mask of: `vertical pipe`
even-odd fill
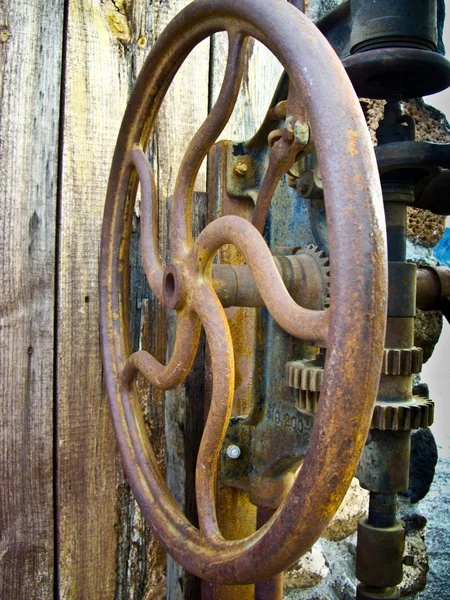
[[[282,572],[266,581],[255,584],[255,600],[282,600],[283,596],[283,572]],[[272,509],[258,508],[257,515],[257,527],[258,529],[270,519],[274,512]]]

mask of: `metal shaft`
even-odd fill
[[[255,600],[282,600],[283,596],[283,572],[282,572],[266,581],[255,584]],[[263,525],[270,519],[274,512],[272,509],[258,508],[257,515],[257,527],[259,528]]]

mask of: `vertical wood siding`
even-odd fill
[[[0,7],[0,301],[0,598],[45,600],[53,597],[54,579],[53,416],[55,247],[59,114],[63,15],[60,1],[2,0]]]
[[[53,0],[0,0],[0,181],[0,254],[2,258],[0,306],[0,479],[0,595],[2,599],[127,600],[161,599],[165,597],[165,555],[144,522],[122,473],[103,387],[99,345],[97,281],[101,222],[109,168],[119,127],[131,88],[152,44],[175,14],[188,4],[188,0]],[[218,36],[203,42],[187,60],[166,96],[149,149],[158,184],[161,255],[167,256],[168,213],[178,167],[190,139],[206,117],[221,84],[227,42]],[[203,392],[203,345],[192,376],[183,389],[166,395],[167,478],[180,504],[192,513],[194,455],[186,440],[196,435],[201,414],[194,405]],[[148,290],[139,253],[139,209],[137,205],[132,246],[133,280],[130,308],[133,347],[148,348],[163,360],[170,354],[176,326]],[[279,65],[251,42],[248,57],[248,70],[235,114],[223,138],[248,139],[265,112],[279,74]],[[163,395],[138,382],[150,435],[162,464],[165,460]],[[198,585],[175,564],[169,561],[168,596],[172,600],[198,598]],[[205,162],[197,178],[194,227],[201,228],[207,209]]]

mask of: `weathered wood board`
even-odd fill
[[[23,598],[41,600],[53,599],[54,583],[53,413],[55,254],[58,149],[63,12],[60,0],[49,3],[44,0],[0,0],[0,184],[2,192],[0,196],[0,381],[0,597],[5,600]]]
[[[108,171],[125,104],[135,78],[152,43],[169,21],[187,2],[148,3],[139,1],[130,4],[92,0],[88,2],[70,1],[68,10],[61,221],[60,270],[58,314],[58,532],[60,592],[62,598],[160,598],[163,593],[164,560],[146,525],[123,477],[118,459],[105,396],[102,391],[98,341],[98,310],[97,277],[99,238]],[[176,80],[165,101],[149,153],[159,165],[156,171],[160,200],[161,251],[164,255],[167,244],[167,207],[185,144],[207,114],[209,46],[199,50]],[[163,360],[165,355],[164,314],[144,283],[141,262],[136,251],[133,288],[130,306],[134,345],[148,348]],[[149,419],[160,415],[161,394],[149,393],[148,387],[141,381],[140,386]],[[153,428],[153,437],[159,438],[159,453],[164,456],[161,440],[163,422]],[[204,168],[199,178],[199,189],[206,187]],[[156,319],[163,325],[157,330],[148,328]],[[205,93],[203,104],[197,95],[203,87]],[[136,235],[139,231],[138,209],[135,217]]]
[[[143,520],[122,473],[103,387],[99,349],[97,280],[100,232],[109,167],[126,101],[145,57],[167,23],[189,2],[185,0],[158,2],[111,0],[71,0],[50,2],[0,2],[0,140],[2,155],[0,175],[4,191],[1,202],[2,294],[0,319],[1,429],[2,482],[1,493],[0,598],[122,599],[156,599],[165,597],[165,556]],[[156,168],[160,205],[160,246],[163,257],[167,252],[168,216],[177,170],[189,140],[206,117],[220,85],[226,50],[218,38],[204,41],[183,66],[165,100],[148,152]],[[203,395],[203,374],[200,367],[206,347],[202,343],[195,369],[185,388],[166,397],[166,414],[170,416],[167,457],[168,481],[180,503],[195,520],[193,471],[196,455],[186,442],[199,435],[200,412],[193,401]],[[139,211],[136,207],[131,312],[133,347],[149,348],[163,361],[169,355],[176,327],[168,319],[168,340],[165,334],[166,315],[146,285],[138,249]],[[243,92],[226,137],[247,139],[266,111],[279,72],[278,66],[262,67],[260,50],[251,43]],[[165,457],[163,397],[138,381],[150,434],[162,463]],[[171,600],[198,598],[198,584],[170,561],[168,596]],[[204,225],[207,203],[204,193],[196,194],[194,228]],[[196,192],[206,192],[206,160],[197,178]]]
[[[59,574],[59,594],[62,599],[114,597],[117,581],[116,558],[119,523],[117,511],[118,463],[106,398],[102,391],[102,373],[99,349],[97,281],[100,233],[107,177],[118,129],[128,94],[128,76],[123,46],[127,24],[125,16],[118,10],[106,11],[106,4],[93,0],[85,2],[75,0],[68,3],[65,46],[64,116],[61,158],[61,199],[59,228],[58,279],[56,391],[57,413],[56,433],[57,487],[57,558]]]

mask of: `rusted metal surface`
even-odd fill
[[[255,600],[282,600],[283,596],[283,584],[284,574],[281,572],[270,579],[256,584],[255,587]],[[260,528],[273,516],[273,510],[269,509],[258,508],[257,515],[257,527]]]
[[[417,307],[424,310],[439,310],[442,301],[450,296],[450,269],[447,267],[436,267],[420,266],[417,271],[417,294],[416,299]]]
[[[356,91],[361,97],[382,99],[387,98],[414,98],[436,93],[447,88],[450,82],[450,63],[445,57],[432,51],[413,48],[378,48],[355,54],[344,59],[343,63]],[[393,86],[396,93],[389,93]]]
[[[403,522],[397,519],[391,526],[382,528],[371,525],[367,519],[362,519],[358,525],[358,551],[356,565],[356,575],[358,579],[368,586],[378,588],[387,588],[394,587],[402,581],[403,575],[403,557],[405,542],[405,526]]]
[[[450,216],[450,169],[444,169],[434,177],[425,179],[416,187],[415,194],[415,207],[428,209],[435,214]]]
[[[352,27],[351,43],[353,52],[361,52],[375,48],[396,47],[405,47],[424,48],[430,50],[435,50],[437,41],[436,20],[437,16],[437,0],[411,0],[407,3],[401,1],[383,0],[352,0],[351,5]]]
[[[435,53],[437,40],[436,32],[437,10],[436,0],[412,0],[408,3],[388,0],[352,0],[351,7],[352,26],[350,42],[352,55],[344,59],[343,63],[347,71],[356,91],[360,97],[386,99],[416,98],[437,92],[448,87],[450,80],[450,64],[442,55]]]
[[[117,438],[127,476],[147,521],[175,559],[203,579],[226,583],[261,582],[281,571],[311,547],[337,509],[350,482],[367,435],[382,362],[386,307],[386,247],[380,188],[372,147],[359,103],[337,57],[311,23],[292,5],[274,0],[262,3],[251,0],[196,0],[178,15],[156,42],[133,91],[119,135],[110,176],[102,237],[100,284],[101,304],[101,337],[105,376]],[[239,217],[223,217],[209,224],[194,242],[190,230],[192,190],[198,168],[231,113],[242,71],[245,36],[252,36],[266,44],[284,65],[290,80],[304,100],[314,136],[325,192],[332,273],[330,310],[320,312],[300,307],[289,295],[265,241],[249,222]],[[234,244],[244,256],[267,309],[279,325],[293,335],[306,340],[326,340],[328,349],[320,404],[302,470],[275,514],[254,534],[237,541],[224,540],[218,528],[215,511],[215,481],[220,451],[230,418],[234,383],[232,340],[225,314],[211,283],[212,258],[223,244]],[[179,173],[173,201],[171,225],[172,266],[165,276],[156,256],[145,258],[156,294],[170,299],[178,315],[179,329],[173,357],[166,368],[144,351],[131,356],[128,334],[128,255],[133,205],[140,174],[145,166],[150,178],[143,186],[143,209],[152,248],[144,247],[143,252],[156,252],[155,228],[150,222],[155,202],[151,172],[142,159],[159,106],[173,77],[188,52],[203,38],[223,29],[229,32],[230,46],[227,71],[217,104],[189,147]],[[138,371],[159,389],[170,389],[182,382],[190,369],[197,346],[200,324],[204,326],[211,354],[213,378],[212,401],[198,456],[196,488],[200,528],[195,528],[181,512],[166,488],[145,432],[142,414],[135,392],[133,378]]]
[[[323,254],[317,248],[316,252],[305,252],[288,256],[274,256],[275,264],[289,293],[296,303],[308,309],[324,310],[329,292],[329,268]],[[265,307],[264,302],[248,265],[234,265],[214,264],[212,268],[212,278],[214,290],[224,307]]]

